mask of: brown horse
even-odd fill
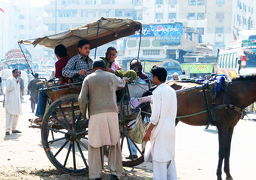
[[[177,92],[178,105],[177,122],[180,121],[190,125],[197,126],[207,125],[210,122],[218,128],[219,148],[219,158],[217,170],[217,179],[222,180],[221,176],[222,174],[222,165],[224,159],[224,171],[226,174],[228,180],[232,180],[232,177],[230,173],[230,167],[229,163],[230,155],[231,142],[233,131],[235,126],[239,120],[242,114],[242,110],[249,105],[256,101],[256,76],[248,76],[246,77],[241,77],[233,80],[233,81],[226,83],[225,88],[223,85],[221,91],[217,94],[213,95],[212,90],[215,88],[216,84],[211,84],[208,86],[202,85],[195,87],[190,88],[183,90],[177,90],[182,88],[184,86],[184,83],[171,84],[171,86],[178,91]],[[150,112],[150,107],[148,106],[142,110]],[[185,82],[185,86],[190,87],[195,85],[192,84],[187,85]],[[147,95],[150,93],[146,93]]]

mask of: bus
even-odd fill
[[[256,39],[252,39],[250,38],[247,40],[243,40],[242,42],[242,46],[237,48],[233,48],[224,50],[219,50],[218,57],[218,64],[217,73],[220,74],[225,74],[231,79],[235,78],[241,75],[241,76],[245,76],[249,75],[256,74]]]

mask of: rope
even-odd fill
[[[195,113],[187,115],[182,116],[178,116],[175,118],[179,119],[191,117],[199,115],[205,113],[207,113],[207,110],[203,110],[205,111],[202,111]]]

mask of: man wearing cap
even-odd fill
[[[115,74],[105,71],[106,65],[103,60],[99,60],[94,62],[93,67],[94,72],[86,77],[83,82],[81,91],[78,100],[81,112],[85,117],[88,108],[89,119],[88,136],[89,149],[88,150],[89,176],[90,179],[96,179],[101,178],[101,172],[103,168],[103,159],[104,161],[102,150],[103,146],[109,146],[109,165],[111,172],[111,176],[114,178],[118,178],[123,173],[121,152],[120,143],[120,136],[118,118],[118,110],[116,100],[116,91],[121,88],[125,87],[125,80],[115,76]]]

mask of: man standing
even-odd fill
[[[78,55],[75,56],[70,59],[65,67],[62,71],[62,75],[65,77],[72,79],[73,82],[82,82],[85,77],[89,74],[92,73],[92,69],[93,61],[89,58],[90,48],[90,42],[86,40],[80,40],[78,44],[78,51],[79,51]]]
[[[10,135],[10,132],[15,133],[22,133],[16,129],[18,121],[19,116],[21,113],[21,107],[20,88],[20,82],[18,78],[19,77],[19,73],[18,69],[14,69],[12,72],[12,76],[14,77],[10,77],[6,82],[5,104],[6,112],[6,135]]]
[[[144,137],[144,141],[151,141],[151,146],[149,152],[146,147],[146,149],[149,153],[145,155],[145,161],[153,161],[153,176],[154,180],[177,180],[176,171],[174,158],[175,150],[175,122],[177,111],[177,99],[175,90],[170,87],[165,83],[167,75],[167,71],[162,67],[154,66],[151,71],[153,79],[153,81],[158,87],[153,91],[152,102],[153,100],[152,108],[152,112],[149,125]]]
[[[35,73],[34,78],[28,85],[28,90],[30,94],[31,107],[32,113],[34,113],[35,107],[35,106],[38,102],[38,99],[39,89],[43,87],[43,81],[42,81],[38,79],[39,75],[38,73]]]
[[[125,81],[111,73],[104,71],[107,68],[103,60],[99,61],[95,61],[93,65],[93,71],[95,72],[88,76],[84,79],[81,91],[78,100],[81,112],[85,117],[88,106],[89,112],[89,122],[88,135],[89,147],[88,151],[89,173],[89,178],[96,179],[101,177],[101,172],[103,168],[103,159],[102,146],[109,146],[109,164],[111,172],[111,176],[116,179],[123,173],[122,163],[120,143],[120,137],[118,117],[118,110],[116,100],[116,90],[123,88],[125,85]]]

